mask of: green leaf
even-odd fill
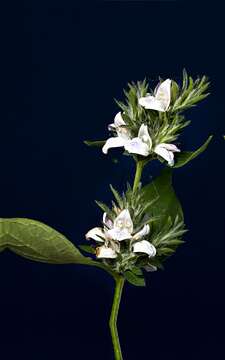
[[[11,219],[0,219],[0,249],[8,248],[15,253],[31,260],[55,264],[66,264],[70,263],[87,264],[91,265],[92,260],[82,255],[78,249],[62,234],[50,227],[38,221],[24,218],[15,218]]]
[[[160,175],[149,184],[145,186],[142,190],[143,196],[146,202],[152,202],[148,209],[146,209],[146,213],[150,216],[160,217],[158,221],[152,223],[153,228],[156,226],[160,228],[166,223],[170,217],[172,223],[177,219],[183,222],[183,213],[181,205],[174,191],[172,184],[172,169],[167,168],[162,171]]]
[[[171,100],[173,104],[177,98],[179,94],[179,87],[177,83],[173,80],[172,79],[171,92]]]
[[[127,281],[133,285],[138,286],[145,286],[145,279],[143,277],[137,276],[132,272],[130,271],[126,271],[124,274],[125,277]]]
[[[95,254],[95,250],[92,246],[88,245],[79,245],[79,248],[85,252],[89,253],[90,254]]]
[[[133,271],[131,272],[138,276],[142,276],[143,274],[142,270],[138,267],[136,266],[134,267],[133,267],[131,271]]]
[[[176,154],[175,157],[175,166],[174,164],[173,168],[178,168],[183,166],[193,159],[195,158],[204,151],[205,151],[209,144],[212,139],[213,136],[211,135],[203,145],[195,151],[191,152],[181,152]]]
[[[114,189],[114,188],[110,183],[110,188],[113,194],[115,199],[116,199],[118,205],[122,210],[123,206],[123,200],[122,198],[116,189]]]
[[[175,250],[171,248],[167,248],[165,247],[163,248],[159,248],[157,251],[159,256],[162,255],[170,256],[171,255],[175,252]]]
[[[92,147],[102,147],[105,143],[106,141],[104,140],[100,141],[102,140],[91,141],[87,140],[83,142],[85,143],[85,144]]]
[[[108,216],[113,219],[114,218],[114,214],[112,210],[105,204],[99,201],[95,200],[95,202],[103,212],[107,213]]]

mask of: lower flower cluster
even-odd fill
[[[103,216],[103,227],[96,227],[88,231],[86,235],[86,240],[93,239],[97,245],[95,248],[96,256],[97,258],[115,260],[114,263],[117,271],[126,271],[134,266],[138,258],[144,256],[150,258],[155,257],[157,251],[154,245],[149,241],[147,239],[150,232],[150,228],[149,224],[144,224],[141,229],[135,228],[128,208],[123,210],[116,208],[117,215],[113,221],[105,212]],[[156,270],[155,266],[148,264],[148,270]]]

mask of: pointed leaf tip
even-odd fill
[[[195,151],[191,152],[192,151],[181,152],[176,154],[175,157],[175,164],[173,167],[173,168],[177,168],[181,167],[185,165],[192,160],[205,151],[211,141],[213,137],[211,134],[204,144]]]

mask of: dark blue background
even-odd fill
[[[185,130],[180,146],[187,150],[195,149],[203,143],[209,134],[214,134],[214,140],[206,152],[187,166],[175,171],[174,184],[183,206],[189,232],[186,236],[186,244],[167,262],[165,271],[148,276],[146,289],[126,286],[119,319],[119,329],[125,360],[140,359],[222,359],[224,355],[224,196],[224,142],[221,137],[224,132],[224,79],[224,14],[219,2],[204,3],[168,2],[97,2],[81,4],[71,1],[24,1],[9,1],[2,11],[1,56],[6,62],[1,66],[3,93],[1,104],[1,139],[0,143],[1,165],[0,186],[1,190],[0,209],[2,217],[27,217],[43,221],[61,231],[76,244],[83,242],[85,231],[99,223],[101,214],[94,202],[94,198],[110,202],[109,183],[122,190],[126,181],[131,179],[132,162],[118,150],[105,157],[99,149],[88,148],[81,142],[86,139],[104,139],[108,135],[107,126],[118,110],[112,98],[123,98],[122,90],[128,81],[148,78],[156,81],[158,75],[179,79],[184,66],[191,75],[208,74],[212,83],[210,97],[188,113],[193,125]],[[113,281],[99,269],[76,266],[55,266],[30,262],[9,253],[2,253],[0,259],[1,288],[0,359],[56,360],[61,359],[113,359],[112,350],[107,322],[113,293]],[[145,181],[159,171],[158,165],[145,170]],[[119,162],[115,164],[112,157],[118,155]]]

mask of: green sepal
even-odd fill
[[[145,281],[144,277],[139,276],[135,275],[132,271],[126,271],[124,274],[124,276],[129,283],[135,286],[137,286],[142,287],[146,285],[145,282]]]
[[[91,141],[87,140],[83,142],[85,143],[83,144],[85,144],[92,147],[100,147],[104,146],[104,145],[106,141],[104,140],[100,141],[102,140]]]
[[[201,147],[199,147],[196,151],[190,152],[192,151],[186,152],[181,152],[176,154],[175,157],[175,163],[173,167],[173,168],[177,168],[181,167],[185,165],[189,162],[195,158],[204,151],[205,151],[211,141],[213,137],[212,134]]]
[[[54,264],[67,264],[71,263],[76,264],[86,264],[91,265],[92,259],[89,258],[82,255],[78,249],[63,235],[57,231],[41,222],[34,220],[23,218],[14,218],[10,219],[0,219],[0,249],[2,250],[7,248],[17,254],[30,260]]]

